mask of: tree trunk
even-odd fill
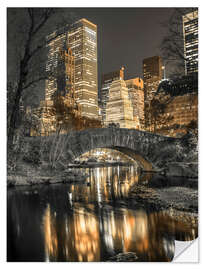
[[[15,97],[15,101],[13,107],[10,119],[8,134],[8,138],[7,145],[11,150],[13,146],[13,141],[15,133],[15,132],[17,121],[19,111],[21,95],[22,93],[22,84],[23,83],[19,82]]]

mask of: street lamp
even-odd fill
[[[164,72],[164,81],[166,78],[165,69],[166,71],[165,66],[164,64],[162,67],[162,69]]]

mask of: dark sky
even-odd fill
[[[99,83],[101,79],[101,74],[117,70],[123,65],[125,66],[125,77],[126,79],[138,76],[142,77],[142,62],[144,58],[156,55],[160,55],[160,51],[159,49],[161,41],[164,35],[165,30],[161,25],[161,23],[168,19],[172,12],[172,8],[79,8],[71,10],[76,14],[89,20],[97,25],[98,29],[98,63]]]

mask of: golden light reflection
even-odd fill
[[[109,202],[112,198],[112,194],[117,198],[127,197],[131,187],[138,182],[139,177],[136,170],[132,166],[131,170],[124,169],[120,172],[120,167],[109,167],[107,168],[97,168],[91,171],[89,176],[86,181],[91,184],[87,185],[76,185],[78,186],[72,185],[71,187],[71,191],[73,195],[73,201],[77,202],[78,201],[82,201],[86,203],[97,202]]]
[[[92,174],[90,186],[84,185],[75,185],[70,186],[73,197],[73,204],[70,213],[63,213],[63,217],[57,214],[54,206],[52,210],[50,203],[46,207],[43,218],[43,226],[44,238],[46,261],[79,261],[83,262],[88,261],[102,261],[101,248],[112,254],[123,252],[135,252],[140,259],[144,261],[170,261],[174,253],[174,240],[186,241],[195,239],[197,236],[197,225],[195,222],[195,217],[187,217],[183,214],[177,218],[172,211],[167,211],[148,213],[144,210],[132,210],[124,208],[115,208],[107,204],[103,204],[99,209],[95,203],[98,202],[98,192],[100,192],[100,197],[105,203],[111,198],[113,192],[118,199],[125,195],[138,178],[134,172],[128,177],[128,171],[120,170],[120,178],[117,174],[117,168],[113,168],[109,177],[105,168],[99,168],[96,173],[98,179]],[[99,175],[107,176],[102,179]]]
[[[50,261],[51,258],[55,258],[57,257],[58,249],[58,241],[56,232],[55,221],[54,217],[52,216],[51,215],[50,205],[48,204],[44,214],[43,221],[44,230],[45,244],[45,250],[46,260]]]
[[[116,215],[112,211],[109,215],[109,213],[104,213],[104,232],[106,243],[111,250],[114,247],[121,248],[124,253],[130,251],[134,252],[138,249],[142,249],[139,251],[142,251],[148,248],[148,222],[146,213],[141,211],[135,213],[135,212],[124,208],[122,212]],[[144,248],[139,246],[140,242],[144,244]],[[112,237],[112,241],[109,241],[110,234]]]
[[[76,211],[73,216],[74,224],[74,235],[72,235],[74,242],[75,250],[77,254],[78,260],[82,262],[87,261],[99,261],[100,259],[100,251],[99,230],[99,224],[97,218],[93,215],[89,213],[84,211],[81,207],[80,211],[80,215]]]

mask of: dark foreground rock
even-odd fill
[[[135,262],[139,259],[138,258],[135,253],[131,252],[127,252],[125,253],[120,253],[115,256],[112,257],[107,260],[109,262]]]

